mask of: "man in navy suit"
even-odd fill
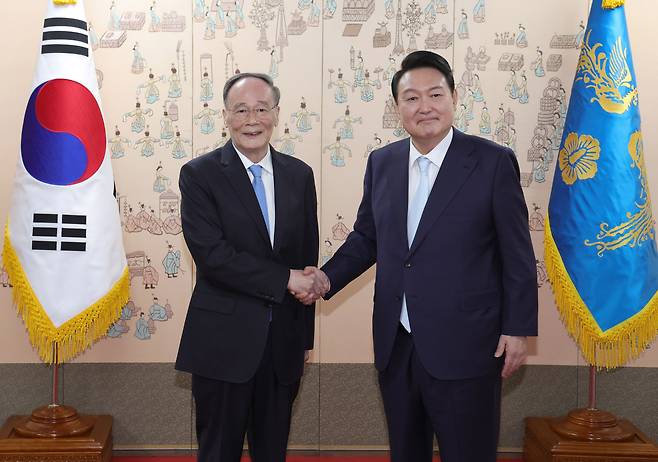
[[[432,437],[437,436],[442,462],[495,462],[500,414],[501,377],[508,377],[526,360],[526,337],[537,335],[537,294],[535,261],[528,226],[528,214],[519,180],[519,168],[513,151],[490,141],[462,133],[452,127],[457,98],[451,67],[443,57],[428,51],[417,51],[407,56],[390,84],[402,124],[411,137],[377,150],[370,155],[365,174],[363,196],[352,233],[322,270],[313,270],[318,277],[327,277],[332,289],[324,296],[328,299],[376,262],[377,266],[373,318],[375,360],[388,426],[392,462],[430,462],[432,455]],[[297,296],[308,301],[320,294],[304,293]]]
[[[223,94],[225,108],[223,114],[232,138],[222,147],[189,162],[181,169],[179,182],[182,197],[181,212],[184,237],[197,268],[196,284],[189,305],[176,362],[176,369],[192,373],[192,391],[195,401],[199,462],[240,462],[246,431],[252,460],[256,462],[280,462],[285,460],[292,405],[298,391],[306,357],[314,342],[314,309],[303,305],[291,294],[325,290],[311,274],[305,276],[302,271],[307,266],[317,264],[318,244],[317,204],[313,173],[310,167],[299,160],[274,150],[269,144],[278,116],[279,91],[267,75],[244,73],[233,76],[226,82]]]

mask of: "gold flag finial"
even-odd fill
[[[605,9],[614,9],[621,6],[624,6],[625,2],[625,0],[602,0],[602,7]]]
[[[75,5],[77,2],[77,0],[53,0],[53,3],[56,5]]]

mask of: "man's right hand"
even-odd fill
[[[306,305],[310,305],[323,296],[330,288],[330,283],[328,277],[318,268],[309,266],[303,270],[290,270],[290,276],[288,284],[288,290],[293,295],[301,302]]]

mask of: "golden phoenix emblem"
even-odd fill
[[[593,246],[597,249],[598,256],[602,256],[605,252],[619,249],[626,246],[633,248],[640,245],[645,241],[654,239],[654,221],[652,212],[651,197],[648,190],[642,135],[639,130],[631,134],[628,145],[628,152],[631,158],[631,167],[639,171],[638,177],[640,184],[639,200],[634,204],[637,209],[633,212],[626,212],[626,220],[620,224],[612,227],[607,223],[601,223],[595,241],[585,240],[584,245]]]
[[[627,49],[623,47],[621,37],[618,37],[609,55],[599,50],[603,45],[599,42],[590,47],[591,28],[587,34],[579,59],[576,81],[583,81],[587,89],[593,89],[595,96],[591,98],[590,102],[598,102],[603,110],[610,113],[621,114],[625,113],[632,104],[638,105],[638,91],[634,83],[627,59]]]

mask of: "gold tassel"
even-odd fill
[[[22,267],[10,240],[8,223],[5,228],[3,258],[3,262],[13,286],[13,296],[17,310],[22,317],[28,331],[30,341],[43,361],[49,364],[54,362],[61,363],[70,360],[88,348],[96,341],[105,336],[110,326],[120,318],[122,308],[129,300],[130,279],[127,267],[117,282],[105,295],[76,316],[57,328],[53,324],[38,300]],[[53,345],[58,345],[58,358],[53,357]]]
[[[53,3],[56,5],[75,5],[77,2],[77,0],[53,0]]]
[[[624,5],[625,4],[625,0],[602,0],[602,7],[605,9],[614,9]]]
[[[544,248],[546,268],[561,318],[569,334],[579,346],[586,361],[600,369],[613,369],[639,357],[652,341],[658,332],[658,291],[651,299],[644,308],[632,317],[607,331],[603,332],[580,296],[567,271],[552,236],[548,214],[545,220]]]

